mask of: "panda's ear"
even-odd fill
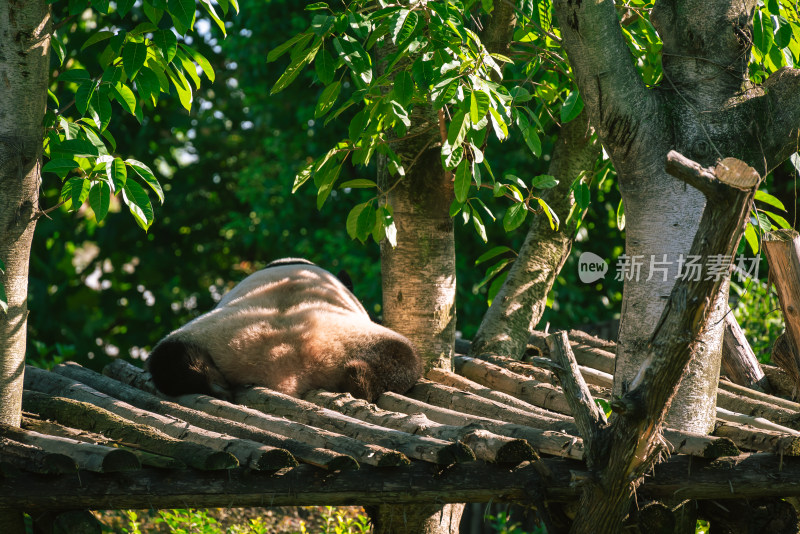
[[[336,276],[351,293],[354,291],[354,287],[353,282],[350,276],[346,271],[342,269]]]

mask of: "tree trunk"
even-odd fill
[[[26,344],[27,292],[29,257],[38,203],[43,135],[42,122],[46,107],[49,53],[49,35],[51,24],[49,6],[42,0],[19,1],[0,2],[0,40],[4,47],[0,54],[0,85],[2,92],[0,99],[0,259],[5,265],[5,274],[0,273],[0,281],[7,295],[8,311],[0,310],[0,423],[19,427],[21,417],[22,382]],[[21,512],[0,509],[0,532],[24,532]]]
[[[752,19],[755,2],[676,0],[657,0],[650,17],[663,42],[663,82],[652,89],[644,85],[621,30],[613,1],[581,2],[558,0],[554,3],[562,31],[563,43],[569,57],[592,125],[596,128],[616,168],[626,210],[626,255],[642,264],[640,274],[629,270],[625,279],[614,394],[624,394],[639,371],[658,320],[675,281],[680,262],[686,260],[706,202],[701,193],[667,174],[662,164],[671,148],[707,167],[726,157],[738,157],[763,174],[794,152],[800,115],[797,89],[800,84],[800,70],[780,69],[759,88],[746,91],[747,69],[752,38]],[[720,346],[727,291],[723,288],[714,304],[710,328],[696,346],[697,351],[667,420],[673,427],[706,433],[713,425],[715,387],[719,372]]]
[[[392,211],[396,231],[396,247],[384,239],[381,244],[381,263],[384,325],[406,336],[411,340],[423,361],[425,371],[435,368],[451,369],[454,350],[456,319],[455,297],[456,291],[455,246],[452,219],[449,214],[449,207],[454,198],[452,174],[444,171],[440,159],[442,116],[430,107],[417,106],[411,113],[411,125],[406,139],[392,144],[392,148],[400,158],[405,169],[405,176],[391,175],[384,157],[378,158],[378,183],[380,190],[386,192],[386,200]],[[369,512],[374,525],[384,525],[375,532],[393,532],[394,527],[410,534],[457,534],[463,503],[414,508],[386,505],[374,508]],[[446,517],[451,518],[441,524],[437,518]]]
[[[520,359],[524,354],[530,333],[544,312],[547,296],[570,252],[578,219],[566,222],[575,200],[570,190],[573,180],[583,172],[592,173],[595,162],[600,154],[600,143],[592,138],[592,132],[588,125],[587,114],[583,112],[579,117],[561,127],[548,172],[560,181],[556,187],[545,191],[542,196],[559,217],[561,224],[557,230],[552,229],[547,218],[542,214],[535,216],[517,258],[510,269],[508,276],[484,317],[472,342],[471,354],[478,355],[489,353]]]

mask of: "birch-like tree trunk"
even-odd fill
[[[48,5],[42,0],[12,0],[0,2],[0,42],[4,44],[0,52],[0,259],[5,265],[5,274],[0,274],[0,280],[7,295],[8,311],[0,310],[0,423],[19,427],[21,416],[22,384],[26,343],[27,297],[29,256],[37,211],[43,137],[42,123],[46,107],[51,18]],[[24,532],[21,512],[0,509],[0,532],[9,533]]]
[[[706,203],[703,195],[664,172],[666,153],[672,148],[703,165],[710,165],[728,156],[743,160],[764,174],[796,150],[800,117],[800,70],[784,68],[771,76],[761,87],[747,88],[755,0],[658,0],[651,12],[651,20],[663,41],[663,83],[651,89],[644,85],[624,38],[614,1],[578,2],[556,0],[555,6],[564,42],[591,124],[595,127],[616,168],[626,210],[626,255],[643,264],[638,278],[634,269],[625,281],[614,393],[624,393],[639,371],[655,327],[675,281],[680,263],[688,260],[689,250]],[[695,354],[667,420],[672,427],[706,433],[713,424],[723,322],[727,292],[723,290],[715,304],[710,327],[696,346]],[[650,269],[650,261],[664,262],[665,272]]]
[[[549,171],[560,182],[557,186],[544,192],[542,196],[560,219],[561,224],[557,230],[553,230],[544,214],[537,215],[533,220],[520,251],[509,272],[508,276],[484,317],[471,345],[471,354],[476,355],[491,353],[518,359],[523,356],[531,331],[540,320],[545,308],[547,296],[553,285],[570,252],[578,219],[574,219],[567,224],[567,218],[574,203],[574,196],[570,190],[573,180],[583,172],[591,173],[600,154],[600,143],[592,137],[592,132],[587,123],[587,113],[582,113],[578,118],[562,126],[555,147]]]

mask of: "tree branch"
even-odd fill
[[[775,167],[800,149],[800,69],[783,68],[771,75],[763,85],[767,101],[766,102],[765,116],[771,117],[766,130],[760,133],[764,138],[767,165],[770,170]]]
[[[644,117],[650,118],[655,106],[654,98],[646,88],[637,70],[622,33],[613,0],[604,0],[593,2],[574,2],[567,0],[555,0],[554,5],[560,24],[564,46],[575,74],[579,88],[589,114],[590,123],[597,128],[608,150],[621,156],[627,155],[639,129],[638,125]]]
[[[607,423],[605,415],[595,402],[583,378],[571,349],[568,337],[564,330],[548,336],[547,341],[550,351],[551,357],[557,365],[552,368],[558,377],[573,414],[576,424],[589,452],[586,458],[588,468],[593,470],[596,459],[592,453],[595,449],[594,445],[597,436]]]

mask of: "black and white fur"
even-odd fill
[[[156,387],[167,395],[202,393],[230,399],[234,388],[246,385],[264,386],[297,397],[317,388],[350,393],[354,396],[372,401],[385,391],[405,392],[421,377],[422,365],[410,341],[399,334],[373,322],[359,301],[343,283],[329,272],[304,259],[286,258],[274,262],[246,278],[225,295],[214,309],[171,333],[158,343],[148,358],[147,364]]]

